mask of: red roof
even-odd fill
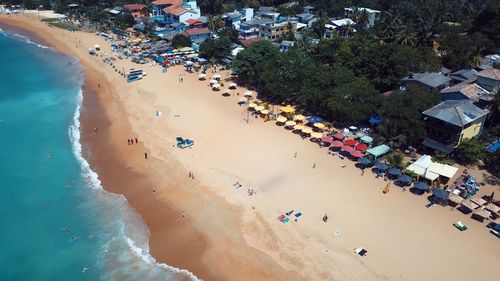
[[[209,34],[210,32],[210,30],[206,27],[204,28],[194,28],[188,29],[183,33],[189,36],[204,34]]]
[[[140,4],[128,4],[130,5],[125,5],[125,9],[126,8],[131,11],[140,10],[145,9],[146,7],[146,5]]]
[[[167,14],[171,14],[177,16],[178,16],[186,12],[188,10],[180,6],[172,5],[163,9],[163,11]]]
[[[152,3],[152,4],[157,5],[166,5],[168,4],[177,6],[181,6],[183,4],[183,0],[157,0],[153,2]]]
[[[255,42],[261,41],[262,39],[258,37],[254,38],[253,38],[242,40],[240,42],[244,47],[248,47],[251,44]]]
[[[186,20],[186,24],[187,23],[190,25],[201,25],[204,23],[202,22],[201,22],[195,19],[190,19]]]

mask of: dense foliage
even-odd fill
[[[192,43],[189,37],[185,36],[181,34],[177,34],[176,36],[175,34],[171,40],[171,43],[172,47],[176,48],[185,47],[190,47]]]
[[[479,142],[473,139],[468,139],[462,141],[459,146],[455,150],[455,159],[460,163],[466,165],[470,165],[479,163],[479,161],[484,159],[486,155],[485,152],[485,147]]]

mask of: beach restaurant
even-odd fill
[[[439,178],[441,182],[446,182],[454,176],[458,170],[458,168],[448,165],[435,162],[432,161],[432,157],[428,155],[423,155],[417,160],[406,168],[406,170],[416,174],[419,176],[431,181],[432,182]]]

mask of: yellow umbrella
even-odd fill
[[[314,132],[316,133],[312,133],[311,136],[313,138],[319,139],[323,137],[323,134],[321,133]]]
[[[322,129],[326,126],[324,124],[320,123],[314,123],[313,126],[319,129]]]
[[[255,109],[256,111],[260,111],[265,109],[265,107],[263,106],[256,106]]]
[[[269,114],[269,110],[265,109],[259,111],[261,112],[261,113],[265,115]]]
[[[300,115],[295,115],[293,118],[293,120],[297,120],[300,121],[306,119],[306,117],[302,115],[298,114]]]
[[[283,123],[287,121],[287,118],[282,116],[280,116],[276,118],[277,122]]]
[[[247,106],[250,108],[256,108],[258,105],[255,103],[251,103]]]
[[[312,129],[308,128],[303,128],[302,131],[302,133],[309,134],[313,133]]]
[[[288,121],[284,124],[287,126],[295,126],[296,124],[296,122],[292,121]]]
[[[294,125],[293,129],[296,130],[302,130],[304,127],[301,125]]]
[[[280,111],[286,113],[291,113],[295,112],[295,108],[290,105],[286,105],[288,106],[280,107]]]

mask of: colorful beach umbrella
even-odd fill
[[[295,115],[293,118],[293,120],[297,121],[301,121],[305,119],[306,119],[306,117],[302,115],[298,114],[300,115]]]
[[[263,106],[256,106],[255,109],[256,111],[260,111],[265,109],[265,107]]]
[[[295,126],[296,124],[296,122],[292,121],[287,121],[285,124],[285,126]]]
[[[337,133],[333,135],[333,137],[340,140],[344,139],[345,135],[341,133]]]
[[[322,137],[321,141],[327,143],[332,143],[333,141],[332,139],[326,136]]]
[[[252,108],[256,109],[257,106],[259,106],[255,103],[251,103],[247,106],[250,108]]]
[[[339,141],[332,141],[331,144],[331,146],[339,148],[343,146],[343,143]]]
[[[426,191],[430,188],[429,187],[427,183],[420,181],[419,181],[414,184],[414,188],[419,190]]]
[[[302,133],[306,134],[310,134],[313,133],[312,129],[308,128],[303,128],[302,131]]]
[[[350,152],[351,156],[357,158],[363,157],[364,155],[361,151],[357,150],[354,150]]]
[[[313,126],[319,129],[322,129],[326,126],[324,124],[320,123],[314,123]]]
[[[359,163],[364,166],[367,166],[371,164],[371,160],[370,160],[366,158],[362,157],[363,158],[358,158],[357,162],[358,160],[358,164]]]
[[[360,151],[366,151],[368,148],[368,146],[364,144],[357,144],[355,148]]]
[[[412,182],[413,180],[414,179],[410,176],[406,175],[402,175],[398,177],[398,180],[399,182],[407,184]]]
[[[290,105],[288,105],[286,106],[281,107],[278,109],[282,112],[287,113],[291,113],[295,112],[295,108]]]
[[[350,153],[355,150],[354,149],[354,148],[350,146],[346,145],[344,145],[341,147],[341,151],[348,152],[346,153]]]
[[[321,117],[317,116],[311,116],[307,118],[308,121],[312,123],[318,123],[323,121],[325,120]]]
[[[281,123],[285,123],[287,120],[287,118],[282,116],[278,116],[276,119],[277,122]]]
[[[305,126],[299,125],[294,125],[293,128],[295,130],[302,130],[304,127]]]
[[[346,139],[348,140],[344,140],[344,144],[347,145],[352,146],[356,146],[358,144],[357,141],[356,141],[353,139]]]
[[[384,171],[388,169],[389,167],[389,165],[385,163],[381,162],[376,162],[375,164],[375,168],[379,170],[383,170]]]
[[[311,134],[311,137],[317,139],[321,139],[323,136],[323,134],[321,133],[315,132]]]
[[[259,112],[264,115],[265,115],[269,114],[269,110],[265,109],[264,109]]]

